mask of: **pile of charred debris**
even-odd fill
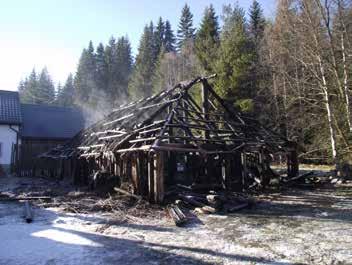
[[[270,166],[280,160],[286,163],[286,173],[289,178],[296,177],[298,173],[298,163],[296,145],[272,130],[262,125],[253,117],[246,116],[224,100],[217,94],[210,82],[216,75],[208,77],[198,77],[192,80],[179,83],[171,89],[167,89],[149,97],[120,106],[104,118],[76,135],[72,140],[40,156],[35,166],[39,174],[69,181],[78,186],[89,186],[93,189],[102,190],[106,193],[118,192],[138,200],[142,198],[151,203],[162,204],[169,202],[171,197],[176,195],[176,202],[172,201],[169,211],[177,223],[182,223],[183,215],[181,207],[194,207],[196,211],[213,213],[225,209],[229,211],[252,204],[238,194],[249,191],[260,190],[268,186],[278,176]]]
[[[167,215],[178,226],[183,226],[193,222],[197,219],[197,215],[212,214],[230,214],[242,210],[248,209],[261,203],[261,196],[281,192],[287,189],[313,189],[343,184],[344,180],[335,177],[333,171],[308,171],[289,179],[286,173],[278,171],[276,177],[264,190],[255,189],[244,192],[237,192],[227,191],[216,185],[193,185],[189,186],[178,184],[171,187],[165,196],[164,205],[152,204],[140,196],[128,192],[128,187],[116,187],[108,194],[103,194],[98,190],[93,191],[87,187],[82,188],[78,191],[72,186],[53,179],[45,178],[26,179],[21,177],[19,187],[9,192],[0,192],[0,201],[14,201],[23,202],[23,216],[27,223],[33,222],[34,211],[37,206],[47,208],[57,208],[65,212],[80,214],[104,213],[115,222],[139,222],[146,217],[161,219]]]

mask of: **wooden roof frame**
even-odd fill
[[[170,89],[162,91],[149,97],[123,105],[113,111],[103,119],[79,133],[72,139],[64,145],[51,150],[41,156],[55,158],[66,158],[76,155],[82,158],[109,156],[115,153],[125,153],[138,151],[153,152],[159,151],[192,152],[208,154],[234,153],[247,148],[265,148],[273,152],[286,152],[290,146],[290,142],[280,135],[260,124],[257,120],[247,117],[227,104],[215,91],[208,81],[216,76],[198,77],[190,81],[182,82]],[[197,84],[201,84],[202,104],[198,104],[190,92]]]

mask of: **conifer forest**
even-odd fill
[[[259,3],[254,0],[249,10],[245,10],[237,4],[225,5],[221,14],[217,14],[212,5],[205,8],[203,17],[198,28],[194,26],[191,7],[186,4],[182,10],[177,27],[173,28],[167,18],[160,17],[145,24],[139,44],[137,54],[133,57],[128,36],[112,36],[107,43],[89,43],[82,53],[75,73],[69,75],[66,82],[55,87],[48,72],[45,68],[40,72],[32,71],[26,79],[21,81],[18,88],[23,102],[44,103],[65,106],[75,105],[104,114],[113,107],[132,99],[143,98],[177,83],[201,75],[218,74],[215,84],[216,91],[229,103],[248,115],[260,115],[260,120],[276,131],[297,142],[300,148],[300,160],[309,163],[344,163],[351,159],[352,123],[350,102],[352,65],[351,26],[352,6],[350,1],[342,0],[278,0],[275,18],[266,18]]]

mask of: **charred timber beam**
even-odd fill
[[[240,123],[235,123],[230,121],[224,120],[223,121],[218,119],[216,120],[210,119],[206,120],[202,118],[203,119],[191,118],[189,117],[188,119],[192,121],[202,122],[203,123],[220,124],[230,124],[236,126],[240,126],[242,127],[247,126],[249,125],[245,125]]]
[[[138,200],[142,200],[142,197],[131,193],[122,189],[115,187],[114,189],[115,191],[120,193],[134,198]]]
[[[146,120],[141,124],[141,127],[144,129],[135,130],[130,134],[128,135],[118,143],[114,146],[114,149],[116,149],[123,144],[128,141],[132,139],[131,138],[135,137],[138,132],[145,129],[145,126],[151,122],[152,122],[155,117],[156,117],[166,109],[171,103],[167,103],[169,104],[166,104],[161,107],[156,111]],[[177,86],[173,89],[175,89],[179,86]],[[165,126],[164,128],[166,128]],[[154,124],[155,126],[155,123]]]
[[[97,144],[99,145],[84,146],[77,147],[77,149],[82,150],[89,150],[93,148],[97,148],[104,147],[104,144]]]
[[[222,106],[229,114],[234,115],[242,124],[246,124],[245,123],[242,118],[237,115],[237,114],[232,112],[228,107],[223,99],[219,96],[217,94],[212,88],[209,84],[207,80],[205,79],[203,79],[202,82],[204,84],[207,86],[208,90],[214,97]]]
[[[177,136],[160,136],[157,138],[162,139],[176,139],[192,141],[210,142],[217,142],[224,143],[224,145],[226,141],[234,141],[232,140],[225,140],[209,139],[204,139],[191,137]]]
[[[209,132],[217,132],[228,133],[232,133],[233,136],[234,131],[230,130],[220,129],[211,129],[204,127],[190,124],[184,123],[182,124],[169,124],[165,126],[176,127],[183,127],[196,129],[203,130]]]
[[[170,124],[175,114],[175,112],[171,112],[168,117],[167,120],[164,125],[161,131],[160,132],[159,136],[163,136],[168,128],[167,125]],[[180,98],[181,100],[182,93],[178,98],[178,100],[175,107],[178,107],[181,101]],[[154,146],[152,147],[157,146],[160,144],[160,139],[157,139],[153,145]]]
[[[188,112],[197,114],[201,115],[205,114],[202,112],[200,112],[192,109],[191,111],[191,109],[187,109],[187,110],[181,107],[177,107],[179,108],[175,108],[176,110],[183,111],[188,111]],[[220,113],[215,113],[210,112],[206,113],[209,116],[220,117],[224,117],[224,115]],[[202,117],[203,119],[203,116]]]
[[[157,139],[157,137],[152,137],[148,138],[142,138],[128,141],[131,143],[137,143],[147,141],[152,141]]]
[[[126,131],[116,130],[105,130],[107,131],[97,132],[91,133],[91,136],[97,136],[106,134],[111,133],[126,134]]]
[[[164,199],[165,186],[164,179],[165,152],[156,152],[155,156],[154,157],[154,199],[156,203],[162,203]]]
[[[98,140],[106,140],[118,138],[125,136],[127,133],[124,134],[112,135],[111,136],[99,137]]]
[[[167,208],[170,216],[174,221],[176,226],[180,226],[184,224],[187,220],[186,216],[182,211],[177,205],[171,205]]]
[[[131,117],[135,115],[132,113],[117,119],[103,124],[103,126],[111,125],[112,124],[122,121]]]
[[[142,134],[146,134],[154,132],[157,132],[161,130],[162,128],[163,127],[160,127],[152,129],[139,132],[140,136]]]
[[[209,101],[208,103],[209,93],[208,88],[209,84],[206,82],[202,82],[202,110],[205,121],[209,119],[209,114],[208,116],[209,110]],[[206,139],[210,138],[209,131],[204,131],[204,136]]]
[[[150,105],[139,108],[141,110],[149,109],[150,108],[157,107],[167,104],[172,103],[178,100],[176,99],[172,100],[171,100],[163,102]]]
[[[117,153],[133,152],[136,151],[146,151],[150,150],[151,146],[152,145],[144,145],[144,146],[132,148],[124,149],[120,149],[115,152]]]
[[[194,113],[198,118],[202,119],[205,117],[202,114],[202,112],[198,112],[197,109],[199,109],[201,110],[199,106],[197,104],[192,98],[190,95],[188,98],[189,102],[187,101],[186,103],[192,108],[194,112],[193,113],[189,112],[188,111],[189,116],[192,116]],[[205,126],[209,128],[207,129],[213,129],[217,128],[216,125],[217,124],[209,123],[205,123]],[[200,123],[198,122],[197,122],[198,124]]]
[[[93,152],[92,153],[82,154],[79,156],[82,157],[97,156],[98,156],[102,154],[103,153]]]
[[[164,145],[166,146],[153,146],[152,149],[158,151],[166,151],[183,152],[196,152],[200,153],[204,151],[203,150],[194,148],[188,148],[176,147],[170,146]]]
[[[52,199],[51,197],[45,196],[41,196],[35,197],[37,196],[32,196],[30,197],[7,197],[1,198],[0,196],[0,201],[20,201],[24,200],[22,201],[33,200],[47,200],[47,201]]]

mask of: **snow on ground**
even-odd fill
[[[22,217],[23,213],[23,205],[18,202],[0,202],[0,264],[12,265],[97,264],[263,264],[276,264],[280,265],[293,264],[352,264],[352,189],[351,187],[335,190],[306,191],[298,190],[272,195],[260,196],[260,202],[254,208],[231,215],[209,215],[196,217],[186,228],[175,227],[169,219],[136,218],[131,222],[124,222],[114,219],[112,215],[99,213],[93,214],[70,214],[62,212],[57,208],[44,209],[39,207],[34,209],[35,214],[33,223],[27,224]],[[0,192],[13,189],[0,180]]]

